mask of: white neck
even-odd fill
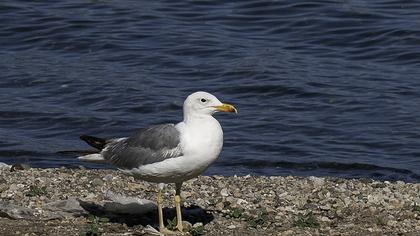
[[[211,115],[207,114],[193,113],[185,111],[184,112],[184,118],[183,122],[187,124],[198,121],[202,121],[208,119],[213,120],[211,119],[216,119]]]

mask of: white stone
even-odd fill
[[[320,218],[321,221],[326,222],[331,222],[331,221],[328,217],[324,216]]]
[[[104,176],[103,179],[104,181],[109,182],[113,180],[113,176],[110,174],[108,174]]]
[[[220,192],[221,196],[225,197],[229,196],[229,193],[227,189],[225,188],[223,188]]]
[[[389,220],[387,223],[387,225],[392,227],[397,225],[399,223],[397,221],[393,220]]]
[[[249,203],[245,200],[243,199],[238,199],[236,203],[239,205],[244,205]]]
[[[192,227],[194,228],[203,227],[203,223],[202,222],[199,222],[195,223]]]

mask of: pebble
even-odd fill
[[[220,195],[224,197],[230,196],[229,195],[229,193],[227,189],[225,188],[224,188],[220,191]]]
[[[1,193],[9,189],[9,186],[6,184],[0,184],[0,193]]]
[[[387,225],[392,227],[398,224],[398,222],[394,220],[389,220],[387,223]]]
[[[232,224],[233,225],[230,225],[226,228],[231,229],[235,229],[236,227],[236,226]]]
[[[188,231],[192,228],[193,228],[193,226],[190,222],[186,221],[182,221],[182,224],[185,230]]]
[[[26,164],[22,164],[18,163],[19,164],[15,164],[11,166],[10,170],[11,172],[25,170],[29,170],[31,167],[30,166]]]
[[[215,206],[216,209],[220,211],[224,209],[224,203],[222,202],[218,202]]]
[[[103,186],[104,185],[104,181],[98,178],[96,178],[92,180],[92,185],[95,186]]]
[[[196,200],[196,204],[199,206],[205,206],[206,203],[204,199],[199,198]]]
[[[331,221],[328,217],[324,216],[319,219],[323,222],[331,222]]]
[[[196,228],[203,227],[204,226],[202,222],[198,222],[196,223],[191,227]]]
[[[329,204],[321,206],[320,205],[320,209],[325,210],[327,211],[331,209],[331,205]]]
[[[109,182],[113,180],[113,175],[112,174],[108,174],[104,176],[103,179],[105,182]]]
[[[238,198],[242,196],[242,193],[238,190],[240,189],[238,189],[234,191],[233,196],[236,198]]]
[[[236,203],[236,199],[234,197],[228,196],[227,198],[226,196],[226,201],[230,203]]]
[[[12,192],[17,191],[19,188],[17,184],[12,184],[10,185],[8,190]]]
[[[243,199],[242,199],[237,199],[237,200],[236,204],[241,205],[245,205],[249,203],[245,200]]]
[[[287,230],[285,231],[284,231],[280,234],[286,236],[292,235],[295,235],[295,232],[291,230]]]
[[[89,199],[95,199],[96,197],[97,196],[93,193],[90,193],[84,198]]]

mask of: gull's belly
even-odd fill
[[[129,170],[122,170],[137,178],[148,181],[152,182],[163,183],[171,183],[182,182],[192,178],[196,177],[205,171],[212,162],[207,161],[207,162],[199,160],[191,156],[180,156],[182,157],[172,158],[158,163],[141,166],[141,167]],[[213,159],[217,159],[217,155]]]

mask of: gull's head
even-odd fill
[[[201,92],[196,92],[188,96],[184,103],[184,115],[211,115],[217,112],[232,112],[237,113],[237,109],[232,105],[220,102],[215,96],[209,93],[199,91]]]

